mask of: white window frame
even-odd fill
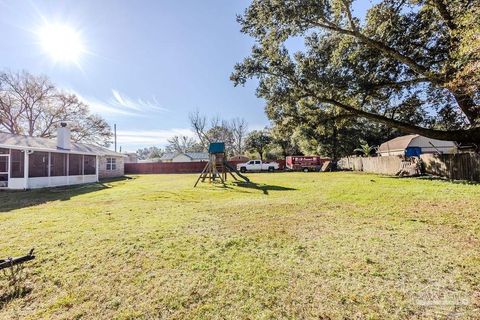
[[[115,171],[117,169],[117,165],[116,161],[117,159],[113,157],[107,157],[106,160],[106,170],[109,171]]]
[[[4,186],[0,186],[0,189],[7,189],[9,185],[10,179],[10,166],[11,168],[10,159],[10,149],[7,149],[9,153],[5,154],[0,154],[1,157],[5,157],[6,159],[6,167],[7,171],[5,172],[2,171],[2,175],[6,175],[7,177],[6,185]]]

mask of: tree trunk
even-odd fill
[[[473,99],[469,94],[454,92],[453,95],[456,100],[458,105],[469,121],[472,126],[480,125],[480,106],[476,105]]]
[[[333,147],[332,152],[332,158],[335,163],[338,159],[338,137],[338,133],[336,125],[334,121],[333,123],[332,146]]]

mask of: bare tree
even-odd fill
[[[209,142],[225,142],[226,153],[230,155],[235,154],[241,154],[244,150],[244,141],[247,131],[247,124],[245,120],[238,118],[228,121],[221,119],[218,115],[209,119],[197,111],[189,115],[191,126],[198,138],[204,150],[208,149]]]
[[[42,105],[50,108],[52,97],[55,93],[54,86],[44,77],[36,77],[25,72],[17,73],[5,73],[0,73],[0,123],[8,132],[16,134],[26,134],[32,136],[35,134],[35,124],[41,115]]]
[[[200,144],[194,139],[190,137],[184,136],[175,136],[167,140],[169,144],[166,148],[166,152],[177,152],[181,153],[192,152],[199,152],[203,150],[203,146]]]
[[[248,125],[245,119],[243,118],[235,118],[231,120],[230,126],[233,137],[233,149],[234,153],[238,155],[242,155],[244,152],[245,141],[244,141],[248,131]]]
[[[198,110],[190,114],[189,117],[192,128],[197,136],[204,149],[207,149],[210,142],[209,138],[206,134],[207,120],[205,116],[200,114]]]
[[[72,123],[72,140],[103,145],[108,145],[112,136],[111,129],[107,122],[99,116],[90,113],[88,105],[82,102],[76,95],[59,90],[45,77],[32,75],[26,72],[1,72],[0,77],[0,130],[15,134],[22,134],[30,136],[49,137],[55,137],[56,129],[60,122],[66,121]]]

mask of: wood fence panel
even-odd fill
[[[370,157],[366,158],[356,157],[350,157],[342,158],[338,163],[338,168],[345,170],[362,171],[372,173],[391,175],[395,175],[399,173],[402,168],[402,157],[398,156],[386,156],[384,157]]]
[[[473,153],[466,153],[462,154],[422,154],[420,157],[424,164],[424,173],[430,174],[456,180],[480,181],[480,155]],[[338,163],[339,168],[345,170],[350,170],[389,175],[397,175],[401,172],[402,174],[411,175],[415,175],[415,170],[411,169],[416,164],[408,159],[401,156],[384,156],[386,157],[350,158],[342,158]]]
[[[439,176],[445,177],[450,179],[459,180],[480,181],[480,155],[472,153],[465,153],[463,154],[446,155],[426,154],[421,155],[421,158],[424,163],[424,168],[426,173]]]

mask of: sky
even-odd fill
[[[97,0],[32,1],[0,0],[0,28],[2,36],[0,43],[0,69],[14,71],[25,70],[33,74],[47,75],[57,87],[74,92],[90,105],[91,111],[104,117],[110,125],[117,124],[118,144],[125,151],[134,151],[138,148],[152,146],[165,146],[169,137],[176,135],[194,135],[189,128],[188,114],[197,110],[208,117],[218,116],[226,120],[238,117],[246,119],[250,129],[259,129],[269,124],[264,112],[264,101],[255,96],[256,81],[249,81],[245,87],[234,87],[229,78],[235,64],[248,55],[253,44],[253,40],[240,32],[240,26],[236,21],[236,15],[242,13],[249,4],[249,0],[157,0],[153,1]],[[80,52],[74,61],[59,61],[51,53],[47,44],[52,34],[48,26],[62,26],[73,32],[81,44]],[[74,50],[76,43],[72,42],[68,47]]]

